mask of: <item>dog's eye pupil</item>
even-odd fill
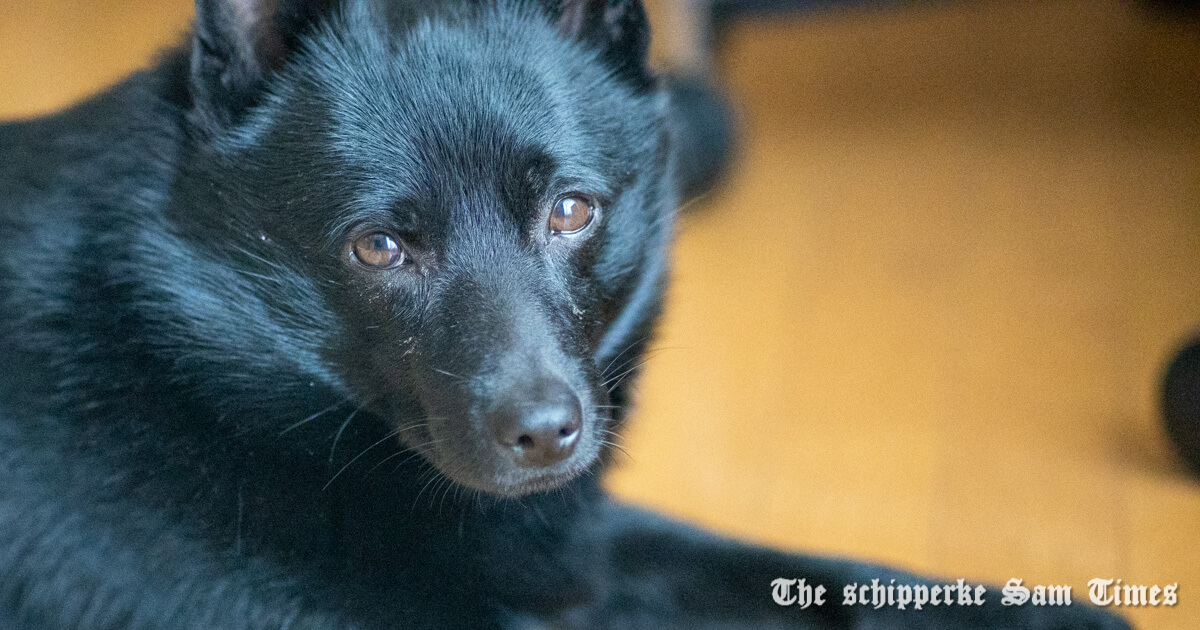
[[[404,258],[404,251],[394,239],[386,233],[374,232],[361,235],[356,238],[353,244],[353,252],[356,259],[364,265],[375,268],[389,268],[401,263]]]
[[[555,205],[551,212],[549,220],[549,230],[555,234],[568,234],[578,232],[589,224],[594,214],[594,209],[589,200],[581,196],[574,195],[561,198]]]

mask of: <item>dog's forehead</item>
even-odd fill
[[[334,145],[349,160],[368,159],[375,165],[417,171],[429,168],[458,173],[477,167],[484,172],[494,172],[494,163],[537,153],[566,157],[587,153],[586,112],[568,53],[570,47],[556,38],[551,30],[522,23],[523,37],[485,23],[453,24],[426,19],[406,32],[392,35],[390,41],[380,42],[378,33],[353,33],[359,40],[341,44],[321,71],[322,96],[328,107]],[[421,180],[419,172],[412,172],[410,179]]]
[[[411,215],[429,221],[445,220],[456,209],[485,207],[489,196],[502,196],[540,178],[563,175],[600,194],[608,191],[599,166],[604,157],[604,142],[591,127],[598,91],[587,87],[588,60],[578,47],[558,38],[552,28],[535,20],[511,20],[499,23],[421,21],[406,32],[385,37],[374,31],[350,33],[324,44],[310,75],[326,120],[327,144],[343,172],[351,172],[374,197],[413,201],[423,212]],[[606,75],[594,67],[591,83],[604,82]]]

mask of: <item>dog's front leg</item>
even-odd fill
[[[875,565],[784,553],[727,540],[638,509],[613,504],[604,523],[610,546],[610,589],[605,605],[593,615],[565,625],[606,628],[846,628],[1068,630],[1128,630],[1128,625],[1116,616],[1077,602],[1069,606],[1003,606],[999,589],[950,580],[945,583]],[[919,611],[910,597],[915,586],[921,593],[936,592],[938,603],[924,602]],[[909,586],[902,593],[896,586]]]

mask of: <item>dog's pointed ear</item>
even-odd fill
[[[565,37],[587,42],[599,46],[605,60],[612,65],[619,75],[640,87],[647,87],[653,82],[647,64],[650,33],[649,24],[642,0],[550,0],[559,30]]]
[[[190,87],[195,108],[208,124],[226,125],[237,121],[243,112],[258,100],[264,80],[273,72],[279,70],[296,47],[298,38],[335,4],[332,0],[195,0],[196,11],[192,52]]]

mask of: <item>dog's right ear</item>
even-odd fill
[[[336,0],[196,0],[196,13],[190,71],[190,89],[195,113],[205,125],[225,126],[236,123],[244,112],[257,102],[264,82],[271,73],[279,70],[296,47],[299,37],[332,8]]]
[[[564,37],[586,42],[599,47],[605,60],[614,67],[618,75],[640,87],[651,85],[651,77],[647,65],[650,31],[649,24],[642,0],[548,0],[551,14],[556,20],[559,31]]]

